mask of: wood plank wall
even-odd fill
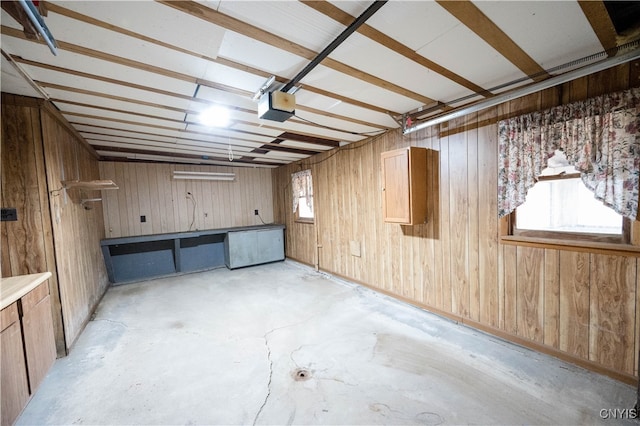
[[[77,180],[86,181],[99,179],[99,174],[97,157],[92,150],[88,150],[86,143],[70,127],[64,118],[50,104],[45,104],[41,116],[47,180],[50,193],[50,207],[58,277],[60,285],[60,294],[67,347],[71,347],[83,329],[109,285],[107,273],[99,243],[104,236],[103,216],[101,203],[93,203],[90,210],[85,209],[81,203],[82,198],[98,198],[102,195],[100,191],[61,190],[63,180]]]
[[[640,85],[640,62],[627,64],[405,136],[396,131],[276,169],[273,184],[276,221],[286,224],[286,256],[358,282],[430,310],[519,343],[635,384],[638,376],[640,297],[639,259],[632,254],[613,253],[582,247],[572,249],[501,244],[497,214],[497,122],[502,118]],[[412,145],[427,148],[429,209],[427,224],[416,226],[385,224],[382,219],[380,156],[382,152]],[[314,183],[316,224],[296,223],[291,210],[290,173],[311,167]]]
[[[59,355],[65,355],[66,351],[55,259],[47,182],[44,170],[44,157],[40,116],[40,102],[34,99],[13,96],[2,94],[2,141],[0,148],[2,169],[1,207],[16,208],[18,221],[0,222],[0,255],[1,277],[8,277],[49,271],[53,274],[49,281],[57,351]]]
[[[52,298],[52,307],[58,355],[62,357],[73,344],[108,286],[108,279],[98,241],[105,236],[101,205],[97,204],[93,210],[85,210],[80,203],[81,195],[100,196],[95,194],[82,194],[77,191],[61,191],[61,181],[67,179],[99,179],[97,159],[59,113],[48,102],[2,93],[2,207],[18,207],[18,222],[2,222],[2,276],[10,276],[49,270],[53,275],[49,281]]]
[[[119,186],[118,190],[104,191],[103,198],[105,233],[108,237],[118,237],[177,232],[202,229],[209,229],[256,225],[273,222],[273,207],[271,169],[257,168],[213,166],[199,166],[122,162],[100,162],[100,174],[102,179],[111,179]],[[174,170],[218,172],[232,172],[237,175],[234,181],[172,180],[172,174]],[[146,221],[141,223],[141,216],[145,216]],[[259,217],[254,214],[256,208],[259,212]]]

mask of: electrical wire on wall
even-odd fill
[[[391,129],[387,128],[368,132],[358,132],[348,131],[341,129],[321,124],[302,117],[297,114],[294,114],[295,117],[308,123],[325,129],[337,131],[354,135],[363,136],[377,136]]]
[[[187,192],[187,194],[186,198],[191,200],[193,205],[192,218],[188,231],[191,231],[194,225],[195,221],[195,215],[197,204],[196,200],[192,193],[191,192]]]
[[[296,163],[300,171],[322,163],[330,159],[334,156],[343,151],[347,151],[356,150],[364,147],[376,141],[381,138],[385,134],[380,134],[366,139],[364,143],[354,146],[348,145],[345,147],[340,147],[335,149],[327,156],[317,161],[313,162],[309,162],[308,159],[303,159]],[[282,190],[286,193],[291,186],[291,181],[289,178],[286,182]],[[357,142],[352,143],[356,144]]]
[[[234,154],[232,148],[232,146],[230,140],[230,136],[228,136],[228,157],[230,162],[232,162],[234,159]]]

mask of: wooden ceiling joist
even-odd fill
[[[156,0],[160,3],[242,35],[256,39],[309,60],[313,60],[319,53],[259,28],[216,11],[204,5],[195,2],[185,1],[172,1]],[[426,96],[413,92],[407,89],[330,58],[324,58],[322,65],[373,85],[384,88],[389,91],[426,104],[435,101]]]
[[[269,78],[272,74],[256,68],[230,60],[221,56],[215,58],[197,53],[144,35],[79,13],[52,3],[46,3],[48,10],[55,13],[112,31],[150,43],[198,58],[202,59],[240,71],[260,76],[264,78]],[[304,90],[325,96],[356,106],[369,110],[386,114],[390,112],[394,114],[400,113],[386,110],[375,105],[366,103],[331,92],[326,91],[309,85],[305,85]],[[276,81],[284,83],[288,80],[284,77],[276,76]]]
[[[485,96],[490,96],[491,92],[456,74],[423,56],[408,47],[366,24],[364,24],[356,31],[395,52],[444,77],[476,93],[481,93]],[[331,18],[344,25],[348,25],[354,18],[354,17],[327,1],[307,0],[301,0],[302,3]]]
[[[471,30],[534,81],[539,81],[547,79],[551,76],[506,34],[496,25],[470,1],[460,1],[436,0],[436,2]]]
[[[603,2],[591,0],[587,1],[583,0],[579,0],[578,3],[601,43],[604,49],[612,56],[616,54],[615,48],[617,47],[617,34],[613,23]]]

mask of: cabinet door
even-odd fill
[[[1,409],[1,425],[11,425],[19,415],[29,399],[29,392],[21,331],[16,302],[0,312],[0,324],[3,329],[0,334],[0,381]]]
[[[48,282],[44,282],[26,295],[21,299],[23,314],[22,321],[24,342],[31,393],[35,392],[56,358],[56,352]]]
[[[382,180],[383,216],[385,222],[400,223],[411,223],[411,218],[409,176],[409,152],[406,148],[382,153],[381,157],[382,163]]]
[[[272,229],[270,230],[263,230],[257,231],[258,261],[259,263],[263,263],[284,260],[283,229]]]
[[[41,301],[23,316],[24,339],[30,388],[32,393],[37,389],[49,370],[56,358],[56,354],[51,309],[50,296],[48,295]]]
[[[427,219],[426,168],[426,148],[410,147],[381,153],[382,167],[382,181],[383,217],[385,222],[413,225],[425,223]]]
[[[256,264],[258,255],[257,238],[257,233],[254,231],[239,231],[237,232],[228,232],[226,239],[226,264],[228,268],[232,269]]]
[[[281,260],[284,260],[283,229],[257,229],[253,230],[229,232],[225,240],[225,260],[227,267],[231,269]]]

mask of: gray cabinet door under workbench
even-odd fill
[[[225,240],[225,262],[227,267],[231,269],[277,261],[284,260],[284,247],[283,228],[272,229],[237,231],[227,233]]]

